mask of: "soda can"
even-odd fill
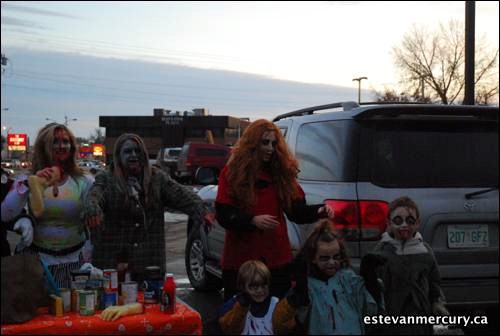
[[[71,309],[71,290],[67,288],[61,288],[60,291],[60,295],[62,299],[63,305],[63,312],[66,313],[70,311]]]
[[[102,271],[105,278],[109,279],[109,283],[104,287],[105,291],[117,291],[118,289],[118,274],[116,270],[117,269],[106,269]]]
[[[79,300],[80,296],[79,295],[82,290],[83,292],[83,289],[71,289],[71,311],[78,313],[80,308],[79,307]]]
[[[79,314],[82,316],[90,316],[95,314],[95,292],[92,290],[84,290],[79,292],[79,307],[80,309]]]
[[[159,302],[160,292],[160,287],[162,286],[163,278],[159,266],[149,266],[145,268],[145,278],[143,283],[144,297],[144,303],[154,304]]]
[[[62,317],[63,315],[63,302],[62,298],[53,294],[50,297],[49,312],[57,317]]]
[[[103,295],[103,299],[101,304],[101,308],[104,309],[105,309],[110,306],[114,306],[117,305],[117,292],[105,292],[101,295]]]
[[[120,294],[124,305],[126,304],[133,303],[137,302],[138,290],[138,283],[136,282],[131,281],[129,282],[124,282],[120,284]]]

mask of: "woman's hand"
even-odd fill
[[[279,224],[280,223],[276,220],[276,216],[266,215],[259,215],[253,217],[251,222],[254,225],[258,228],[262,230],[271,230],[276,228]]]
[[[54,185],[59,182],[59,180],[61,176],[59,168],[55,166],[52,167],[48,167],[43,169],[36,172],[36,176],[47,179],[46,180],[46,187]]]
[[[334,210],[330,205],[326,204],[324,206],[318,209],[318,214],[321,214],[319,215],[326,213],[328,219],[333,220],[335,214]]]

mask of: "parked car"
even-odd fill
[[[176,176],[177,178],[185,180],[192,180],[198,167],[209,167],[220,171],[224,166],[228,159],[232,148],[222,145],[194,142],[187,142],[182,148],[178,158]]]
[[[361,106],[351,102],[331,104],[307,108],[276,117],[274,121],[283,133],[290,148],[300,163],[299,181],[309,204],[327,202],[336,210],[335,226],[343,231],[355,269],[359,268],[360,259],[375,246],[386,228],[386,218],[389,201],[404,195],[411,197],[419,207],[421,215],[420,231],[425,241],[431,245],[439,265],[443,288],[450,310],[455,311],[498,307],[498,237],[499,209],[498,178],[498,107],[400,104],[377,104]],[[189,222],[185,261],[187,272],[192,285],[196,290],[207,290],[221,287],[221,271],[219,265],[224,243],[224,230],[218,223],[208,236],[198,223]],[[298,225],[287,221],[292,251],[297,251],[312,229],[312,225]],[[197,193],[213,209],[217,185],[208,185]]]
[[[1,162],[1,166],[4,168],[14,168],[15,166],[15,164],[13,160],[9,159],[2,159]]]
[[[158,151],[156,162],[158,166],[159,166],[172,177],[174,177],[177,170],[177,165],[178,159],[182,149],[181,147],[167,147]]]
[[[78,166],[94,175],[106,169],[106,164],[100,161],[96,160],[83,160],[78,162]]]

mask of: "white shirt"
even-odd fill
[[[273,335],[272,317],[277,304],[278,304],[279,300],[278,298],[273,296],[270,302],[267,313],[262,317],[256,317],[252,315],[250,311],[246,315],[245,325],[242,332],[242,335]]]

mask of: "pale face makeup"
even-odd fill
[[[315,264],[320,272],[329,277],[333,277],[341,267],[342,263],[342,258],[341,253],[340,246],[337,240],[329,242],[325,242],[319,241],[318,244],[316,253],[312,262]]]
[[[61,164],[70,158],[71,150],[71,143],[69,133],[62,129],[56,129],[54,132],[54,137],[53,141],[52,152],[53,158],[56,164]]]
[[[394,235],[394,238],[398,240],[405,241],[413,237],[416,232],[418,231],[420,223],[419,219],[417,218],[415,210],[410,208],[404,207],[398,207],[390,214],[389,225],[391,231]]]
[[[261,140],[260,149],[260,153],[263,161],[265,162],[269,162],[275,150],[277,143],[276,134],[272,131],[268,131],[263,133]]]
[[[141,152],[139,146],[135,141],[131,140],[126,140],[123,144],[120,150],[120,162],[122,166],[128,175],[133,175],[138,176],[141,172],[143,167],[143,163],[141,159]]]

